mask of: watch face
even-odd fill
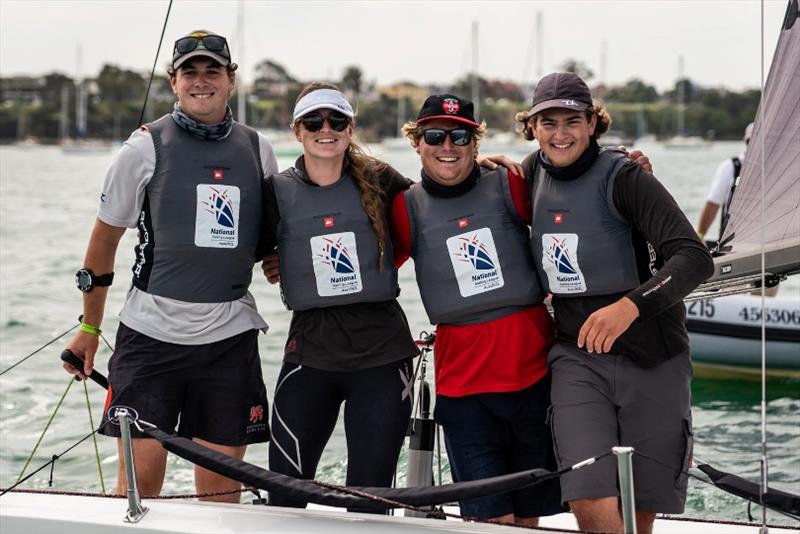
[[[78,288],[82,291],[86,291],[92,288],[92,277],[90,273],[83,269],[76,272],[76,283]]]

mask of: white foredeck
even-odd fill
[[[309,511],[266,506],[207,503],[193,501],[149,500],[143,503],[150,509],[138,524],[130,524],[123,520],[127,506],[127,500],[79,496],[20,493],[10,493],[0,498],[0,533],[7,534],[57,533],[62,534],[100,534],[127,533],[152,534],[251,533],[258,532],[281,533],[407,533],[411,532],[518,533],[523,531],[513,527],[476,523],[350,513],[341,510],[314,506]],[[758,527],[665,520],[658,520],[655,531],[659,534],[757,534]],[[550,528],[577,529],[571,513],[542,519],[542,526]],[[770,528],[771,533],[797,532],[797,528]],[[523,532],[547,532],[527,529]]]

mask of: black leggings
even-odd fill
[[[279,375],[274,395],[269,453],[269,469],[275,472],[303,479],[313,479],[321,456],[337,422],[340,405],[345,402],[344,422],[347,445],[347,485],[387,487],[391,484],[411,413],[413,396],[413,374],[412,359],[408,358],[377,367],[357,371],[337,372],[320,370],[284,362]],[[307,503],[271,493],[270,503],[277,506],[305,507]]]

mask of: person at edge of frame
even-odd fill
[[[177,434],[240,460],[248,444],[268,441],[268,407],[257,343],[258,331],[268,329],[249,291],[261,217],[261,177],[278,172],[272,145],[254,130],[234,121],[227,103],[236,82],[236,69],[225,37],[200,29],[176,40],[167,75],[177,100],[173,112],[134,131],[111,163],[105,179],[98,214],[77,281],[83,293],[84,322],[67,347],[86,362],[81,370],[65,364],[65,370],[85,380],[92,370],[118,243],[127,228],[139,229],[131,287],[121,312],[114,351],[109,361],[109,389],[104,412],[102,434],[120,437],[119,425],[113,418],[116,407],[126,407],[129,412],[167,432]],[[131,426],[139,491],[144,495],[159,495],[164,480],[167,451],[155,440]],[[241,483],[196,466],[195,479],[197,493],[223,493],[203,500],[239,502]],[[126,494],[127,485],[120,440],[117,494]]]
[[[554,469],[555,463],[546,416],[549,403],[549,379],[545,359],[553,340],[553,322],[542,301],[543,296],[529,250],[530,198],[520,167],[503,156],[489,157],[488,169],[477,166],[478,148],[487,126],[475,120],[473,103],[455,95],[430,95],[419,111],[418,118],[402,127],[422,162],[421,181],[393,200],[391,225],[397,266],[413,257],[422,300],[431,323],[436,325],[435,357],[436,383],[435,421],[442,426],[454,481],[473,480],[535,468]],[[550,481],[509,494],[463,500],[460,504],[462,516],[536,527],[539,517],[562,512],[558,482]],[[649,166],[647,158],[638,152],[631,156]],[[508,168],[498,167],[493,162],[508,164]]]
[[[573,73],[552,73],[541,80],[534,91],[532,108],[517,114],[523,136],[539,141],[540,148],[523,161],[532,197],[531,249],[541,285],[552,294],[557,339],[547,358],[551,374],[551,422],[555,454],[560,468],[609,451],[615,445],[634,447],[633,465],[638,532],[650,534],[656,513],[682,513],[685,504],[687,479],[684,473],[692,456],[692,426],[690,401],[692,372],[683,298],[713,273],[713,263],[708,251],[673,198],[650,172],[629,162],[616,150],[601,150],[596,140],[607,130],[611,120],[601,103],[595,102],[585,82]],[[581,531],[622,532],[615,458],[607,457],[588,467],[561,476],[562,498],[575,513]]]
[[[754,128],[754,123],[750,122],[745,129],[743,139],[746,148],[736,157],[729,158],[720,163],[713,177],[707,198],[698,220],[697,229],[698,236],[703,240],[721,207],[720,220],[720,234],[716,240],[720,239],[728,208],[743,166],[746,153]],[[708,248],[713,250],[716,246],[717,241],[706,241]]]

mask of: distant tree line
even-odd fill
[[[47,141],[77,134],[75,117],[78,91],[86,92],[87,137],[109,139],[124,139],[138,124],[148,80],[142,73],[108,64],[93,78],[79,82],[57,71],[37,78],[0,78],[0,140],[7,142],[26,137]],[[759,89],[736,92],[720,88],[705,88],[697,86],[688,79],[679,80],[671,90],[661,93],[642,80],[633,79],[620,86],[595,85],[592,91],[606,103],[613,118],[612,128],[631,136],[651,134],[664,138],[675,134],[679,97],[683,95],[685,106],[685,134],[710,136],[719,139],[739,139],[747,123],[754,119],[760,97]],[[398,123],[415,116],[424,94],[447,91],[470,98],[474,81],[470,75],[460,78],[448,86],[419,86],[406,82],[414,90],[404,95],[366,80],[359,66],[352,65],[345,68],[340,79],[335,80],[357,105],[360,136],[368,141],[398,135]],[[281,65],[268,59],[258,64],[254,80],[248,81],[247,122],[258,129],[287,129],[294,102],[304,83],[293,76]],[[479,77],[480,114],[492,131],[508,131],[514,128],[514,113],[529,106],[532,89],[510,81],[493,80]],[[144,120],[152,120],[172,110],[174,98],[166,76],[160,75],[153,79]],[[561,68],[577,72],[590,81],[594,74],[580,62],[568,60]],[[230,105],[235,112],[238,105],[235,94]]]

